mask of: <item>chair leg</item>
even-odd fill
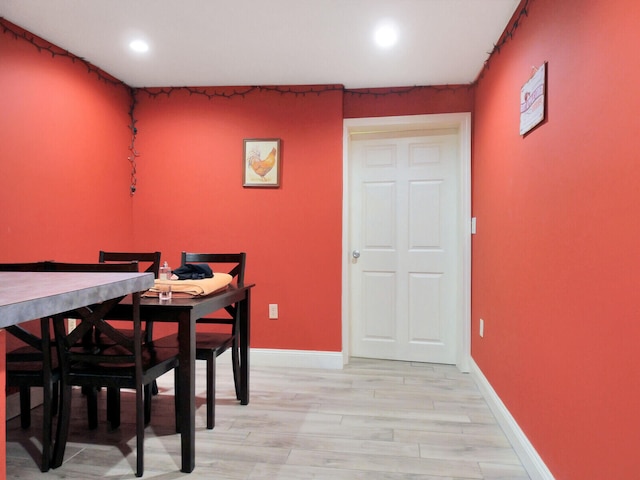
[[[120,426],[121,420],[120,416],[121,414],[121,402],[120,389],[113,387],[107,387],[107,420],[110,424],[110,428],[114,430]]]
[[[180,399],[179,390],[179,384],[178,367],[174,371],[174,402],[176,433],[180,433],[180,408],[179,397]]]
[[[88,426],[89,430],[95,430],[98,426],[98,417],[97,394],[97,389],[90,387],[86,389],[87,412],[88,414]]]
[[[51,463],[51,468],[57,468],[62,464],[64,457],[64,453],[68,437],[70,420],[71,402],[72,389],[71,385],[62,385],[60,391],[60,409],[56,431],[56,436]]]
[[[145,426],[149,424],[151,419],[151,407],[153,391],[153,384],[148,384],[143,386],[143,395],[144,417],[144,422]]]
[[[240,384],[240,365],[239,346],[235,345],[232,348],[232,362],[234,383],[236,394],[237,401],[241,399]]]
[[[31,403],[30,386],[21,386],[19,396],[20,403],[20,407],[21,427],[25,429],[29,428],[31,423],[31,418],[30,413],[31,407]]]
[[[43,409],[42,442],[42,447],[41,472],[47,472],[50,468],[52,449],[52,398],[53,384],[45,382],[43,386]]]
[[[216,352],[210,350],[206,362],[207,392],[206,396],[207,412],[207,429],[213,429],[215,425],[215,413],[216,367]]]
[[[144,341],[148,343],[153,341],[153,322],[147,322],[145,325],[145,330],[143,335],[145,340]],[[151,393],[155,396],[159,394],[158,384],[156,380],[153,380]]]

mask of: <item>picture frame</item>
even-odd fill
[[[546,118],[547,96],[546,88],[547,76],[547,62],[544,62],[539,68],[534,68],[531,76],[521,89],[520,98],[520,135],[524,136],[536,127],[543,123]]]
[[[281,171],[281,140],[278,138],[253,138],[244,140],[243,157],[243,187],[265,187],[278,188],[280,185]]]

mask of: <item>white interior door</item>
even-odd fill
[[[458,360],[459,340],[463,300],[463,290],[462,216],[460,131],[458,127],[415,130],[394,128],[387,130],[350,132],[348,153],[349,230],[350,263],[348,267],[350,340],[350,356],[455,364]]]

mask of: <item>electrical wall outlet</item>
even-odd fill
[[[269,304],[269,319],[278,319],[278,304]]]
[[[479,322],[479,336],[482,337],[484,336],[484,320],[481,318]]]
[[[68,332],[70,332],[76,328],[77,324],[77,319],[73,318],[68,318],[67,321],[68,328]]]

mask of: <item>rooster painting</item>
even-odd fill
[[[245,168],[245,186],[278,186],[279,181],[278,162],[279,140],[252,140],[250,141],[245,141],[246,163]],[[252,176],[256,181],[250,180]]]
[[[265,159],[260,159],[259,153],[249,157],[249,164],[252,169],[261,177],[263,181],[266,181],[265,177],[272,169],[275,164],[276,156],[276,148],[274,147],[270,152]]]

